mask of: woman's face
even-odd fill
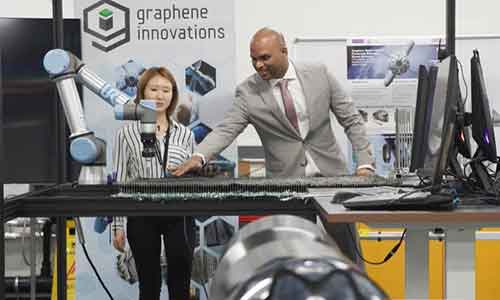
[[[158,74],[149,80],[145,87],[144,94],[144,99],[153,100],[156,102],[156,109],[158,113],[165,113],[171,103],[173,96],[173,90],[171,82],[166,78]]]

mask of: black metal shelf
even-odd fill
[[[18,217],[36,217],[117,216],[183,216],[187,215],[194,216],[219,215],[242,215],[249,214],[253,215],[288,214],[304,214],[317,213],[312,203],[307,203],[303,200],[295,199],[285,201],[271,201],[263,199],[221,200],[173,200],[166,203],[155,202],[147,200],[143,201],[127,198],[111,197],[118,191],[116,187],[111,185],[93,186],[84,186],[64,184],[43,191],[24,194],[6,201],[4,208],[9,213],[4,216],[6,220]]]
[[[19,217],[59,217],[65,220],[68,217],[85,216],[89,217],[94,216],[180,216],[247,215],[296,214],[305,215],[316,214],[317,211],[312,201],[307,201],[296,199],[287,201],[256,199],[244,199],[232,201],[220,200],[175,200],[164,203],[149,201],[140,201],[129,198],[111,197],[118,192],[118,187],[111,185],[104,185],[82,186],[71,184],[62,184],[38,191],[28,193],[9,199],[2,206],[4,212],[3,222]],[[66,282],[65,266],[61,267],[58,263],[58,282]],[[4,289],[0,293],[0,299],[4,299]],[[5,278],[3,272],[0,279],[3,283]],[[5,252],[1,251],[0,255],[5,258]]]

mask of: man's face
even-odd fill
[[[278,39],[271,36],[266,36],[262,37],[257,37],[253,39],[250,48],[250,53],[252,61],[252,65],[262,79],[266,80],[282,78],[286,72],[288,67],[287,48],[281,45]]]

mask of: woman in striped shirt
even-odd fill
[[[136,102],[147,99],[156,101],[157,117],[156,121],[157,129],[157,157],[149,158],[142,157],[143,147],[140,134],[140,122],[135,122],[125,126],[118,131],[115,142],[114,153],[114,162],[118,182],[127,182],[140,178],[164,178],[168,168],[179,165],[191,157],[194,145],[194,137],[191,131],[171,118],[178,102],[178,90],[176,82],[172,74],[164,67],[147,69],[142,75],[138,84],[138,93]],[[161,271],[160,267],[161,235],[164,235],[165,247],[168,266],[168,274],[167,283],[170,300],[184,300],[189,298],[189,286],[191,274],[194,240],[194,219],[190,217],[128,217],[127,222],[127,238],[134,257],[139,279],[140,300],[159,300],[161,288]],[[117,250],[124,251],[125,242],[124,217],[115,218],[113,244]]]

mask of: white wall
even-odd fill
[[[270,26],[284,33],[291,49],[293,40],[298,37],[329,37],[364,36],[445,35],[445,14],[446,0],[385,0],[381,1],[365,0],[351,1],[341,0],[316,0],[302,1],[280,0],[261,0],[243,1],[236,1],[236,36],[237,44],[236,49],[238,82],[244,79],[253,72],[249,57],[248,43],[253,33],[262,26]],[[456,34],[500,34],[500,20],[498,13],[500,6],[496,0],[456,0]],[[238,144],[243,145],[249,145],[260,144],[254,130],[247,130],[239,137]]]
[[[293,40],[298,37],[364,36],[445,35],[445,10],[446,0],[385,0],[381,1],[365,0],[351,1],[341,0],[311,0],[307,1],[287,0],[236,0],[236,32],[237,82],[241,81],[253,73],[249,57],[248,43],[253,33],[258,29],[265,26],[272,27],[284,33],[290,46]],[[500,34],[499,2],[492,0],[456,0],[457,34]],[[31,17],[50,17],[52,13],[52,0],[17,0],[13,1],[1,0],[0,16],[18,17],[22,16]],[[254,145],[260,143],[251,129],[245,132],[238,140],[240,145]],[[76,0],[63,0],[64,17],[74,17],[74,4]]]
[[[446,0],[385,0],[381,1],[363,0],[354,1],[338,0],[317,0],[301,1],[279,0],[254,0],[250,1],[236,1],[236,25],[238,72],[238,81],[242,80],[252,72],[249,58],[248,43],[253,33],[260,27],[269,26],[282,31],[286,36],[290,46],[294,38],[299,37],[364,36],[399,35],[445,35],[445,10]],[[496,0],[456,0],[457,34],[484,34],[489,33],[496,34],[500,33],[500,19],[497,14],[500,6]]]
[[[381,1],[363,0],[354,1],[338,0],[311,0],[307,1],[287,0],[235,0],[236,17],[237,67],[238,81],[242,80],[253,72],[250,63],[248,49],[248,43],[253,33],[258,29],[264,26],[269,26],[281,31],[286,35],[289,44],[297,37],[319,37],[368,35],[372,36],[387,35],[430,35],[445,34],[445,6],[446,0],[385,0]],[[500,19],[498,15],[500,4],[493,0],[456,0],[457,22],[457,34],[498,34],[500,30]],[[52,0],[0,0],[0,17],[52,17]],[[74,5],[76,0],[63,0],[63,12],[65,17],[74,17]]]

